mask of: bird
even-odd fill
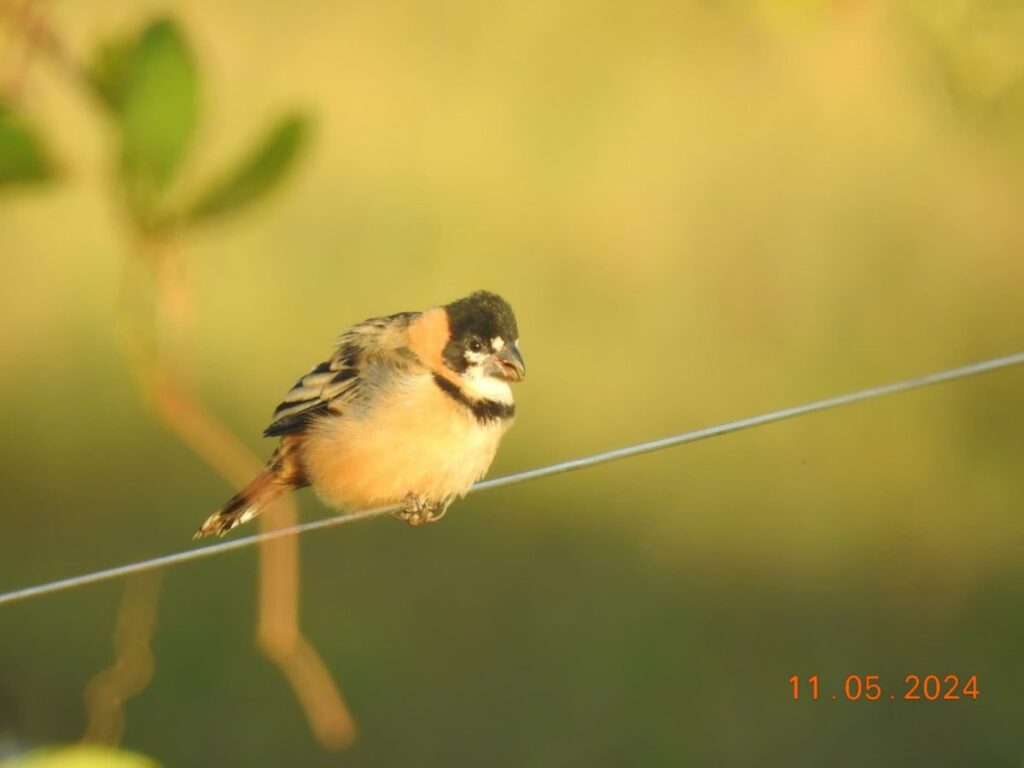
[[[400,505],[394,516],[414,526],[439,521],[454,500],[461,497],[487,472],[516,412],[510,384],[523,380],[527,369],[520,351],[517,320],[510,304],[496,293],[480,290],[460,299],[419,312],[402,312],[359,322],[339,336],[332,356],[298,379],[275,410],[264,436],[280,440],[261,473],[204,522],[193,538],[221,535],[248,521],[284,493],[309,485],[328,506],[353,511]]]

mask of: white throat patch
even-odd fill
[[[484,375],[481,367],[475,365],[468,368],[461,376],[464,392],[471,398],[481,400],[487,400],[505,404],[513,404],[512,392],[508,382],[498,378]]]

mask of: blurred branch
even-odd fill
[[[177,224],[167,210],[166,190],[187,150],[199,116],[199,74],[196,59],[181,26],[166,17],[146,25],[139,36],[117,39],[103,49],[91,69],[80,64],[49,25],[35,0],[0,0],[0,15],[26,43],[21,66],[12,73],[11,88],[20,89],[31,52],[41,52],[113,120],[120,139],[119,178],[128,215],[126,224],[136,240],[137,259],[129,264],[122,297],[122,339],[128,363],[142,392],[161,422],[229,483],[243,486],[262,464],[222,422],[206,409],[183,375],[192,321],[192,300],[183,257],[173,241]],[[327,748],[342,749],[354,740],[354,722],[327,668],[299,629],[299,540],[287,536],[261,545],[258,646],[281,670],[294,691],[317,739]],[[85,692],[90,714],[86,739],[114,744],[124,731],[123,703],[146,687],[153,662],[147,646],[154,626],[158,588],[133,580],[127,584],[119,622],[115,665],[95,677]],[[293,114],[280,121],[260,144],[187,208],[189,224],[242,210],[270,193],[282,180],[304,144],[308,126],[305,116]],[[293,499],[280,500],[261,519],[264,530],[295,526],[298,517]],[[152,284],[139,281],[143,274]]]
[[[33,36],[23,32],[32,26],[31,14],[33,7],[33,0],[22,0],[20,4],[13,0],[2,4],[3,13],[11,19],[8,41],[9,52],[5,59],[10,59],[8,64],[5,60],[3,68],[7,73],[0,88],[0,94],[12,100],[19,100],[25,86],[27,72],[35,49]]]
[[[152,679],[154,661],[150,645],[156,622],[157,606],[162,578],[161,573],[145,573],[127,580],[119,609],[114,636],[115,660],[112,666],[98,673],[87,685],[84,692],[88,721],[83,740],[87,742],[115,746],[121,741],[125,728],[124,703],[142,692]]]
[[[141,388],[162,423],[232,485],[243,486],[263,465],[224,424],[205,408],[191,387],[183,381],[173,360],[181,356],[183,330],[191,325],[191,300],[180,252],[168,238],[144,237],[139,243],[154,280],[155,338],[148,344],[140,320],[130,307],[139,305],[138,297],[148,292],[137,283],[126,286],[124,336],[128,360]],[[299,628],[299,558],[297,537],[287,537],[265,542],[260,548],[259,619],[256,642],[264,654],[279,667],[296,695],[319,742],[329,749],[341,749],[353,743],[356,728],[348,709],[328,670]],[[292,526],[298,521],[294,500],[286,496],[273,505],[262,518],[263,531]]]
[[[49,24],[44,11],[37,0],[0,0],[0,18],[6,21],[10,28],[12,40],[19,35],[23,40],[20,58],[15,54],[15,62],[3,84],[3,91],[13,97],[19,97],[24,87],[29,65],[36,52],[46,55],[57,68],[79,86],[87,86],[88,91],[92,91],[86,70],[53,30]]]

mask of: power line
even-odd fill
[[[705,439],[875,398],[965,378],[1017,365],[1024,364],[1024,351],[893,383],[868,388],[845,394],[726,423],[525,471],[478,483],[471,491],[488,490],[594,466]],[[220,543],[59,580],[0,594],[0,606],[148,571],[155,570],[244,548],[262,542],[305,533],[381,516],[399,510],[400,504],[387,507],[343,514]]]

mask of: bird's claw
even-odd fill
[[[440,502],[432,502],[422,497],[414,496],[407,499],[404,508],[393,513],[394,517],[405,522],[414,527],[439,521],[445,514],[450,503],[446,501]]]

